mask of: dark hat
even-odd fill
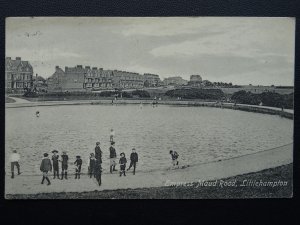
[[[48,155],[48,153],[44,153],[44,157],[47,157]]]
[[[54,152],[58,153],[58,151],[57,150],[53,150],[52,153],[56,153]]]
[[[137,150],[134,148],[132,148],[132,150]]]
[[[99,145],[100,143],[101,142],[96,142],[96,145]]]
[[[77,155],[76,158],[80,158],[81,157]]]
[[[114,145],[116,143],[113,141],[112,140],[111,145]]]
[[[15,150],[13,150],[13,153],[17,153],[17,151]]]
[[[125,153],[123,152],[119,154],[121,155],[120,156],[124,155],[125,157]]]
[[[169,153],[172,153],[173,151],[171,149]]]

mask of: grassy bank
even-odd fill
[[[258,172],[241,175],[221,180],[216,180],[217,186],[201,186],[196,182],[189,185],[169,186],[150,188],[125,189],[101,191],[74,193],[64,193],[66,192],[56,193],[26,194],[6,195],[6,198],[11,199],[198,199],[243,198],[288,198],[292,196],[293,184],[292,185],[293,175],[293,164],[291,164],[265,170]],[[287,181],[287,185],[283,186],[270,187],[264,186],[241,186],[245,180],[250,181],[266,182]],[[236,186],[221,186],[221,183],[235,182]]]

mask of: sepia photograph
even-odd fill
[[[294,90],[295,36],[295,18],[289,17],[6,17],[5,24],[5,182],[4,198],[9,200],[20,199],[238,199],[261,198],[293,198]]]

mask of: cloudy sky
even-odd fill
[[[286,85],[294,85],[294,60],[295,20],[291,18],[202,17],[128,18],[89,17],[65,18],[53,17],[37,17],[33,18],[6,18],[6,55],[14,58],[18,56],[25,60],[30,61],[34,68],[34,72],[46,78],[53,74],[56,64],[61,67],[78,65],[101,67],[105,69],[117,69],[141,73],[152,73],[159,74],[161,78],[172,76],[181,76],[187,80],[191,74],[200,74],[203,78],[212,81],[231,82],[235,84]]]

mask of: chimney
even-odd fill
[[[103,69],[104,68],[100,68],[98,69],[102,71]]]
[[[82,68],[82,65],[77,65],[77,68]]]
[[[97,67],[92,67],[92,70],[97,70]]]
[[[85,69],[90,69],[90,66],[85,66]]]
[[[20,60],[21,62],[21,57],[16,57],[16,60]]]
[[[11,60],[11,57],[6,57],[7,60]]]

